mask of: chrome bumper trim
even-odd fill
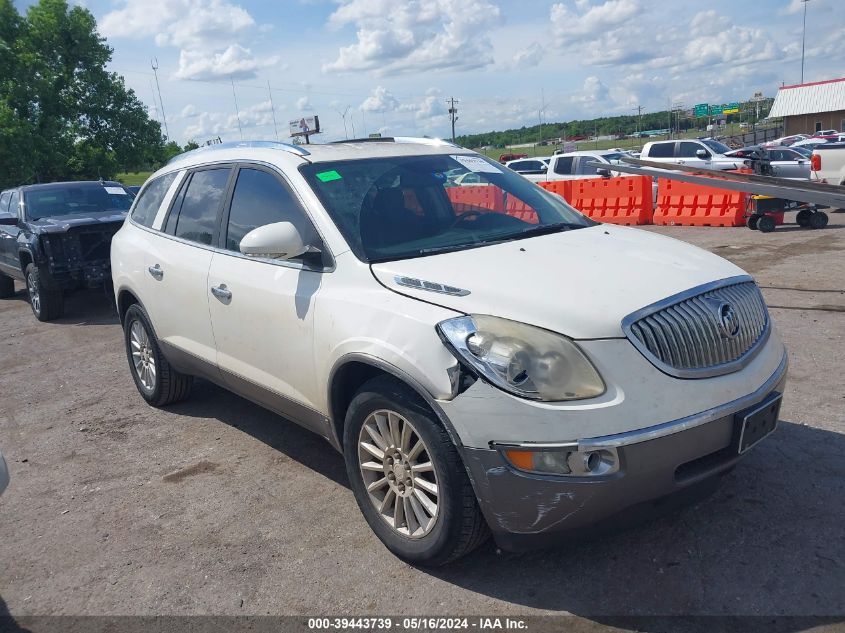
[[[652,440],[684,431],[714,421],[742,410],[760,401],[774,389],[786,375],[788,364],[788,357],[785,350],[782,359],[777,369],[763,385],[752,393],[714,408],[682,418],[657,425],[616,434],[577,440],[577,450],[582,451],[616,448]],[[496,448],[507,447],[540,450],[572,449],[576,442],[569,441],[565,442],[519,442],[496,443]]]

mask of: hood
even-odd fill
[[[30,220],[28,223],[36,233],[51,233],[64,232],[78,226],[99,226],[103,224],[116,223],[122,223],[125,219],[128,211],[110,210],[98,212],[89,212],[82,214],[71,214],[53,217],[40,218],[36,220]]]
[[[578,339],[623,337],[621,321],[628,314],[669,296],[712,281],[745,274],[739,267],[709,252],[684,242],[645,231],[613,225],[598,226],[574,230],[467,250],[372,265],[373,273],[381,283],[396,292],[465,313],[488,314],[542,327]],[[460,296],[407,287],[396,282],[396,276],[416,279],[468,291]]]

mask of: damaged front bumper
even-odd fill
[[[504,450],[516,444],[495,445],[488,449],[463,448],[463,456],[477,494],[481,508],[499,546],[506,550],[518,551],[560,542],[563,535],[593,534],[609,526],[608,518],[614,517],[613,527],[626,523],[625,519],[653,515],[656,505],[670,507],[699,498],[701,492],[710,492],[720,475],[732,467],[745,455],[740,450],[740,412],[754,410],[760,403],[773,401],[783,393],[788,368],[785,352],[778,368],[764,384],[753,393],[715,408],[681,419],[630,432],[579,440],[575,449],[582,451],[609,449],[618,457],[617,467],[604,474],[587,476],[538,474],[517,469],[505,458]],[[526,443],[521,447],[548,450],[555,446]],[[571,443],[564,448],[571,450]]]
[[[112,237],[123,224],[115,222],[104,226],[88,227],[75,227],[67,231],[46,233],[41,236],[41,243],[46,259],[48,277],[54,285],[65,290],[70,290],[81,287],[92,288],[102,286],[111,277],[110,256],[110,248]]]

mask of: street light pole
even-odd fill
[[[805,83],[804,82],[804,70],[805,48],[806,28],[806,24],[807,4],[810,0],[800,0],[803,4],[803,18],[802,41],[802,46],[801,69],[801,84]]]

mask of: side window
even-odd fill
[[[21,217],[19,202],[19,194],[18,189],[12,192],[9,203],[9,207],[8,211],[16,216]]]
[[[177,237],[208,245],[212,244],[218,213],[225,194],[228,181],[231,172],[231,168],[218,168],[198,171],[194,173],[171,210],[166,229]]]
[[[678,157],[685,158],[697,158],[697,152],[699,149],[703,149],[699,144],[691,142],[682,142],[679,144]]]
[[[238,174],[230,209],[225,244],[227,250],[238,251],[240,243],[244,236],[255,228],[276,222],[290,222],[296,227],[306,244],[315,245],[318,240],[316,232],[306,214],[288,188],[275,176],[267,172],[255,169],[241,168]]]
[[[821,131],[822,127],[822,122],[818,121],[815,124],[815,132],[817,133]]]
[[[655,143],[649,148],[648,157],[655,158],[669,158],[673,157],[674,147],[674,142],[668,142],[666,143]]]
[[[7,191],[0,194],[0,213],[4,213],[8,212],[9,202],[11,195],[11,191]]]
[[[161,204],[170,186],[175,179],[178,172],[175,172],[158,177],[146,185],[141,192],[136,202],[131,216],[134,221],[146,227],[151,227]]]
[[[598,169],[605,169],[609,168],[609,164],[602,167],[594,167],[590,166],[590,163],[599,163],[603,161],[593,156],[583,156],[579,158],[577,173],[581,175],[592,175],[596,174]]]
[[[573,163],[574,159],[573,157],[561,157],[563,158],[558,158],[555,164],[554,172],[561,175],[568,175],[572,174]]]

